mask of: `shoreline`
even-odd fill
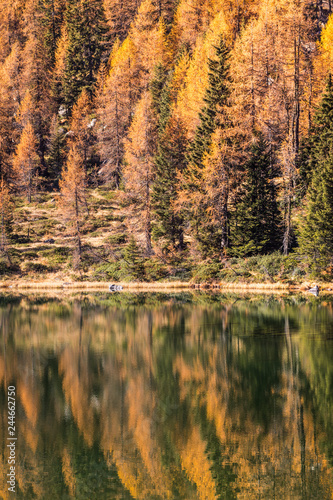
[[[156,291],[166,291],[195,290],[200,291],[209,290],[217,292],[230,291],[256,293],[254,292],[277,293],[301,293],[308,292],[309,289],[317,283],[305,282],[300,284],[272,283],[231,283],[227,282],[205,283],[175,282],[119,282],[115,283],[107,282],[82,282],[78,281],[68,282],[60,280],[54,281],[34,281],[14,280],[12,281],[0,281],[0,291],[29,290],[36,291],[65,290],[71,290],[76,291],[80,290],[93,291],[109,291],[109,285],[113,284],[122,286],[122,292],[139,291],[143,292]],[[333,293],[333,283],[326,283],[319,286],[320,292]]]

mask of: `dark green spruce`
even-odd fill
[[[69,0],[65,16],[69,42],[66,57],[66,62],[65,71],[62,83],[62,91],[64,103],[70,110],[84,88],[92,95],[94,85],[96,81],[99,67],[106,49],[108,39],[107,34],[107,27],[102,0]]]
[[[195,137],[189,149],[189,162],[198,167],[202,167],[203,157],[208,152],[211,145],[212,135],[218,127],[222,125],[218,116],[223,116],[223,111],[230,93],[229,88],[230,82],[228,57],[229,51],[222,37],[219,43],[215,48],[216,52],[215,57],[208,61],[209,68],[208,85],[204,99],[204,106],[199,114],[200,122],[195,133]]]
[[[256,143],[252,145],[250,156],[245,168],[245,176],[236,205],[236,213],[231,233],[232,241],[232,253],[238,256],[252,255],[260,253],[268,253],[281,247],[281,220],[277,202],[277,191],[276,186],[273,180],[276,175],[272,159],[272,155],[269,147],[260,133],[257,139]]]
[[[57,43],[60,37],[61,33],[61,26],[63,21],[64,11],[64,4],[60,3],[57,3],[53,0],[39,0],[38,3],[39,7],[39,11],[41,18],[41,24],[43,28],[43,39],[45,48],[47,52],[48,57],[52,65],[55,63],[55,55],[57,47]]]
[[[66,146],[66,135],[67,129],[64,124],[60,124],[57,120],[51,133],[49,141],[48,154],[46,160],[47,168],[45,174],[46,179],[47,177],[47,185],[48,189],[53,188],[57,188],[63,166],[65,164],[67,151]]]
[[[309,171],[309,186],[307,194],[307,204],[306,217],[303,223],[300,227],[300,243],[302,251],[309,257],[312,268],[317,271],[332,262],[333,254],[333,86],[331,76],[329,76],[326,89],[314,120],[314,128],[311,139],[312,147],[309,159],[309,164],[311,168]]]
[[[129,243],[125,248],[123,253],[123,257],[125,262],[127,271],[132,280],[140,281],[144,279],[145,275],[144,260],[142,256],[142,253],[135,240],[133,236],[131,236]]]
[[[155,177],[152,194],[152,204],[154,216],[153,233],[155,239],[164,238],[166,248],[170,245],[175,249],[181,250],[185,248],[183,231],[184,221],[181,213],[177,211],[175,205],[177,197],[177,190],[179,182],[178,175],[186,167],[186,154],[187,140],[182,124],[171,115],[171,100],[166,71],[162,65],[158,65],[151,86],[153,108],[157,119],[157,152],[154,159]]]

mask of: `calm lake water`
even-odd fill
[[[60,296],[56,298],[0,295],[0,482],[0,498],[9,498],[6,481],[8,471],[7,386],[16,386],[16,499],[141,499],[146,500],[191,499],[333,499],[333,299],[329,297],[281,296],[233,296],[214,294],[120,294]]]

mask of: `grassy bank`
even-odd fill
[[[117,285],[121,285],[124,292],[161,292],[196,291],[209,290],[218,292],[267,294],[308,293],[309,288],[313,286],[313,282],[307,282],[297,285],[291,285],[284,283],[230,283],[226,282],[204,283],[174,282],[122,282]],[[109,292],[109,283],[103,282],[79,282],[75,281],[71,282],[51,281],[28,281],[18,279],[13,281],[8,280],[0,282],[0,292],[7,292],[18,291],[25,293],[26,291],[39,292],[43,293],[52,291],[65,293],[68,292]],[[333,283],[321,284],[320,290],[328,294],[333,294]]]
[[[126,289],[136,290],[193,288],[207,286],[225,289],[274,290],[307,289],[315,283],[321,284],[325,288],[333,288],[330,270],[324,270],[317,275],[311,271],[304,257],[295,253],[285,257],[278,252],[268,255],[243,258],[230,258],[223,262],[208,257],[203,260],[199,253],[190,246],[191,240],[188,234],[187,239],[189,250],[177,253],[163,248],[156,248],[153,256],[146,258],[142,249],[143,245],[144,235],[135,231],[138,222],[135,214],[129,215],[121,200],[121,195],[106,188],[89,188],[89,214],[81,227],[82,241],[82,258],[78,267],[75,252],[75,241],[72,230],[63,218],[63,214],[59,211],[55,194],[39,193],[29,205],[22,199],[15,200],[15,209],[13,213],[12,229],[6,252],[0,255],[0,287],[36,288],[70,288],[108,289],[108,283],[119,283]],[[138,243],[137,254],[133,256],[129,251],[131,234],[134,232]]]

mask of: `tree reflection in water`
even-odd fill
[[[1,454],[0,491],[3,498],[9,498],[7,487],[7,418],[6,387],[11,384],[17,387],[17,498],[53,498],[158,499],[226,499],[259,498],[332,499],[333,434],[333,344],[330,336],[333,324],[333,306],[331,300],[296,297],[235,297],[223,295],[182,293],[172,295],[150,294],[81,295],[57,298],[0,296],[1,343],[0,348]]]

